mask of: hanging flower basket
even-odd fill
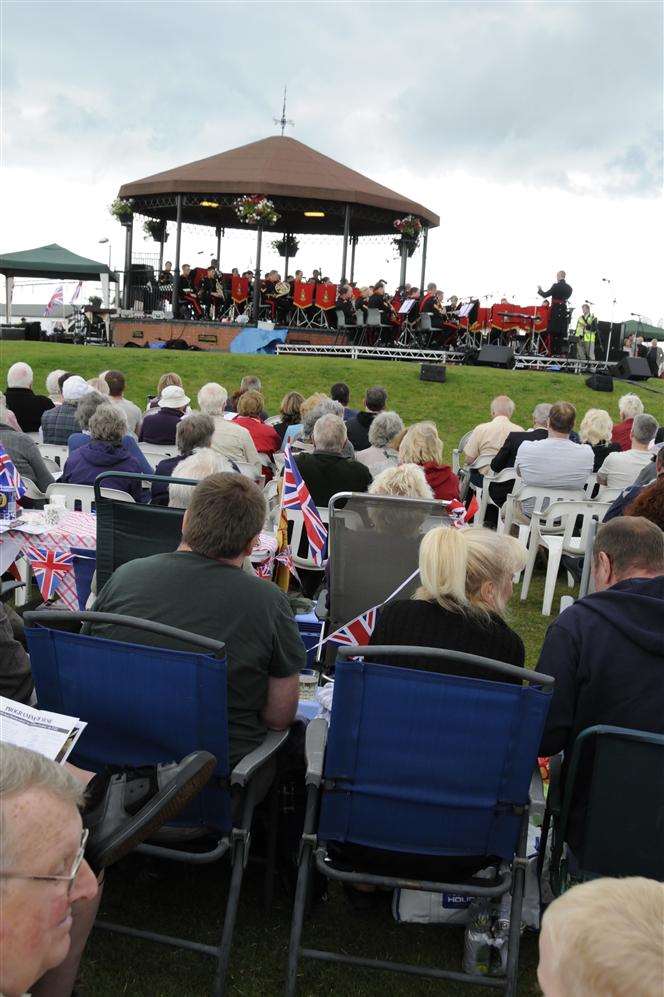
[[[110,214],[123,225],[131,224],[134,212],[133,207],[133,203],[131,199],[127,200],[116,198],[109,207]]]
[[[405,218],[394,220],[394,228],[399,232],[399,237],[395,238],[393,242],[398,251],[399,256],[403,247],[405,247],[408,257],[411,257],[419,244],[419,240],[422,229],[422,224],[419,218],[409,213]]]
[[[273,203],[263,195],[245,195],[234,200],[234,208],[240,221],[249,225],[256,225],[260,224],[271,226],[275,224],[280,217],[275,208]]]
[[[396,256],[401,257],[402,247],[405,247],[407,256],[412,257],[419,244],[419,238],[410,238],[405,236],[401,236],[392,240],[396,250]]]
[[[271,243],[273,249],[282,257],[287,257],[292,258],[297,254],[299,247],[299,243],[297,239],[294,235],[291,234],[287,236],[284,235],[281,239],[275,240]]]
[[[89,297],[88,301],[94,311],[95,310],[101,308],[102,304],[102,298],[96,295],[94,295]]]
[[[144,222],[143,229],[146,236],[152,238],[154,241],[159,243],[167,241],[168,237],[166,221],[157,219],[149,219]]]

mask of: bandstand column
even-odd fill
[[[164,250],[167,232],[167,224],[165,220],[163,222],[162,235],[160,241],[159,257],[158,268],[158,275],[162,273],[163,268],[163,264]]]
[[[399,286],[403,287],[406,281],[407,264],[408,254],[408,246],[407,241],[402,235],[401,239],[400,248],[401,259],[400,270]]]
[[[174,266],[174,274],[172,296],[172,308],[173,318],[178,318],[178,308],[180,273],[181,230],[182,222],[183,194],[176,194],[176,236]]]
[[[284,233],[285,244],[284,267],[283,280],[286,281],[288,275],[289,261],[289,249],[288,249],[290,237],[290,232]]]
[[[351,241],[351,249],[350,272],[349,281],[352,283],[354,279],[355,261],[355,254],[356,248],[358,241],[358,236],[353,234]]]
[[[221,245],[222,231],[221,226],[217,226],[216,229],[217,245],[216,256],[218,268],[221,268]]]
[[[133,232],[133,214],[130,219],[122,223],[125,229],[125,250],[124,273],[123,296],[123,305],[125,309],[129,309],[130,281],[131,267]]]
[[[262,225],[259,221],[257,228],[256,261],[254,272],[254,279],[252,305],[252,322],[257,326],[260,304],[260,286],[262,235]]]
[[[341,275],[341,282],[346,282],[347,253],[348,251],[348,243],[350,235],[350,222],[351,208],[350,203],[346,203],[345,209],[342,256]]]
[[[421,268],[420,295],[422,296],[424,293],[426,270],[427,251],[428,239],[428,226],[425,225],[423,235],[422,260]]]

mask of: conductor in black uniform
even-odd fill
[[[537,291],[541,297],[546,298],[551,297],[551,306],[547,330],[551,354],[557,356],[562,355],[565,342],[568,324],[567,303],[572,293],[572,287],[566,283],[566,272],[561,270],[556,274],[557,280],[546,292],[539,286]]]

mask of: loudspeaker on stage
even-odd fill
[[[483,366],[488,366],[500,368],[513,368],[515,363],[514,358],[514,352],[510,347],[498,345],[484,345],[480,350],[476,360],[475,364]]]
[[[646,380],[652,376],[649,364],[645,358],[639,357],[626,356],[616,365],[615,376],[621,379],[640,380]]]

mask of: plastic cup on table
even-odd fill
[[[318,681],[318,675],[315,671],[308,669],[304,669],[299,674],[299,700],[314,700]]]

